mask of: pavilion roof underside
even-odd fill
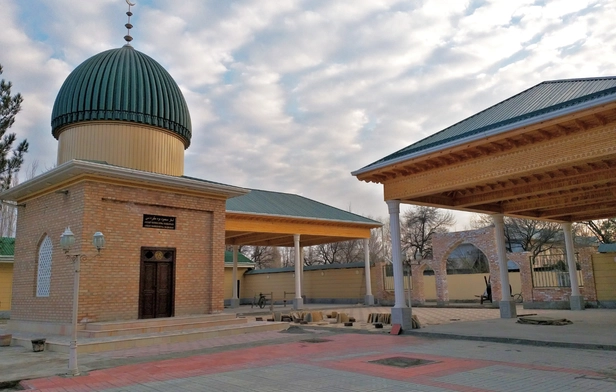
[[[616,102],[566,115],[458,145],[358,174],[360,180],[384,184],[385,199],[396,199],[406,203],[432,206],[479,213],[498,213],[525,218],[555,221],[583,221],[616,216]]]
[[[271,246],[294,247],[294,235],[299,233],[301,247],[365,238],[370,238],[370,229],[380,227],[380,224],[371,224],[352,222],[331,221],[308,219],[300,219],[292,217],[286,217],[243,214],[237,214],[227,211],[226,217],[225,244],[232,245]]]

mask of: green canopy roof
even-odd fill
[[[67,77],[56,98],[52,113],[52,134],[57,139],[61,128],[67,125],[80,122],[100,120],[123,121],[145,124],[166,129],[180,136],[187,148],[190,144],[191,134],[191,123],[189,111],[182,93],[175,81],[163,67],[150,57],[136,50],[131,45],[126,45],[121,48],[109,50],[98,54],[86,60]]]
[[[616,95],[616,77],[599,77],[595,78],[557,80],[543,82],[436,133],[430,136],[393,153],[365,167],[353,172],[353,176],[391,164],[472,140],[476,137],[496,134],[507,131],[513,127],[518,127],[529,121],[538,121],[544,117],[549,118],[588,106],[594,106],[602,104],[606,100],[614,100]]]
[[[381,225],[381,223],[371,219],[324,204],[298,195],[278,192],[251,189],[249,193],[241,196],[231,198],[226,201],[226,208],[227,212],[234,212],[288,217],[316,219],[376,225]]]
[[[4,237],[0,237],[0,256],[13,256],[14,252],[15,238]]]
[[[253,264],[253,261],[241,253],[238,252],[238,264],[245,264],[250,263],[248,264]],[[225,263],[233,263],[233,252],[231,251],[225,251]]]

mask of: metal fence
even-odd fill
[[[386,291],[394,291],[393,264],[387,264],[383,266],[384,270],[383,273],[384,287]],[[410,267],[403,267],[404,279],[403,278],[404,284],[404,289],[407,290],[412,289],[412,282],[411,278]]]
[[[546,254],[534,256],[530,258],[531,264],[533,287],[537,288],[556,287],[571,287],[569,271],[565,254]],[[575,256],[579,286],[583,288],[583,276],[578,261],[577,253]]]

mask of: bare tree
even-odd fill
[[[341,263],[354,263],[364,261],[363,240],[355,239],[357,240],[353,240],[345,241],[341,243],[342,247],[342,258]]]
[[[558,223],[528,219],[517,218],[506,216],[504,218],[504,230],[507,252],[525,251],[530,252],[534,256],[544,253],[554,248],[562,248],[562,243],[561,228]],[[471,227],[476,228],[482,228],[494,224],[490,215],[479,214],[471,217]]]
[[[280,259],[277,248],[268,246],[258,246],[240,245],[238,248],[238,252],[250,259],[255,265],[255,269],[273,268],[277,266],[277,263]],[[228,244],[225,249],[228,251],[233,251],[233,246]]]
[[[616,218],[608,218],[610,219],[597,220],[582,222],[598,240],[602,243],[612,243],[616,242]]]
[[[533,256],[546,252],[554,248],[562,248],[562,243],[561,228],[559,224],[554,222],[540,221],[528,219],[505,217],[505,226],[504,231],[507,247],[507,251],[512,252],[518,250],[522,250],[527,252],[531,252]]]
[[[448,274],[465,273],[485,273],[489,272],[488,260],[484,253],[474,245],[464,244],[455,249],[450,255],[447,261],[447,268]]]
[[[343,262],[342,261],[344,251],[342,242],[335,242],[333,243],[322,244],[316,246],[316,251],[321,264],[331,264]]]
[[[473,214],[470,219],[470,225],[471,229],[480,229],[486,227],[493,226],[493,220],[491,216],[487,214]]]
[[[280,254],[281,266],[284,267],[294,266],[295,264],[295,251],[293,247],[279,247],[278,250]]]
[[[372,229],[371,234],[368,245],[369,251],[369,258],[371,262],[384,261],[385,257],[386,250],[385,248],[387,244],[383,241],[383,235],[382,237],[383,230],[379,229]],[[363,253],[363,247],[362,250]]]
[[[255,268],[257,269],[276,268],[276,261],[279,259],[278,254],[278,249],[274,247],[268,246],[252,246],[249,254],[251,259],[255,264]]]
[[[269,246],[241,246],[241,252],[249,258],[250,258],[253,263],[255,263],[255,268],[258,269],[274,268],[279,266],[280,256],[277,248]]]
[[[433,253],[432,246],[432,239],[435,233],[445,233],[449,231],[449,228],[455,224],[455,220],[452,213],[432,207],[423,206],[419,206],[408,210],[403,213],[401,228],[401,240],[403,251],[406,255],[407,260],[415,260],[431,258]]]
[[[316,246],[308,246],[303,249],[304,259],[304,265],[307,266],[316,265],[321,264],[321,260],[319,258],[318,251]]]
[[[373,229],[371,235],[377,238],[375,241],[379,246],[377,259],[391,262],[392,258],[391,247],[391,239],[390,230],[389,219],[385,219],[387,220],[383,220],[384,224],[380,229]],[[372,253],[371,258],[372,260]]]

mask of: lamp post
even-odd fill
[[[81,259],[86,260],[89,256],[79,253],[71,254],[70,251],[75,242],[75,236],[68,226],[60,237],[60,244],[68,259],[72,261],[74,266],[73,302],[72,313],[72,332],[69,350],[69,371],[72,376],[78,376],[79,372],[77,360],[77,327],[78,309],[79,291],[80,265]],[[97,250],[97,257],[100,253],[101,249],[104,248],[105,242],[104,235],[100,232],[96,232],[93,237],[93,244]]]

